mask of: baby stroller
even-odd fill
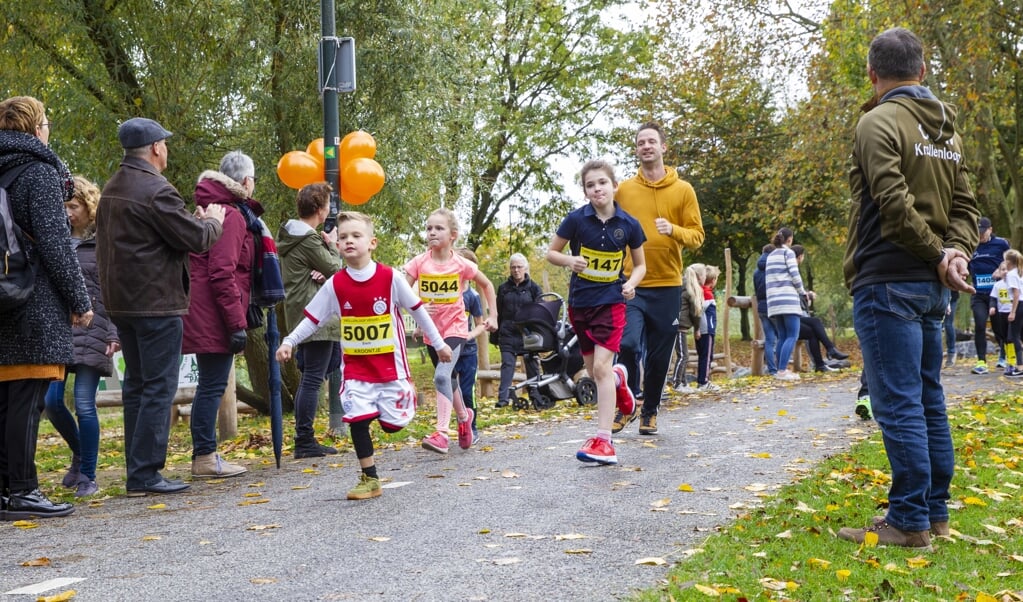
[[[510,401],[515,409],[527,409],[531,403],[534,409],[540,410],[552,407],[556,401],[574,397],[579,405],[591,405],[597,402],[597,390],[595,381],[588,376],[582,376],[577,381],[573,379],[583,368],[584,364],[575,334],[567,318],[566,311],[562,297],[555,293],[545,293],[535,303],[521,307],[515,318],[514,324],[521,334],[527,362],[536,359],[540,366],[539,374],[511,387]],[[521,397],[517,393],[522,389],[527,390],[528,398]]]

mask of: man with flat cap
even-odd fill
[[[134,117],[120,124],[117,135],[124,152],[123,160],[103,190],[96,217],[97,262],[104,304],[120,336],[125,365],[122,399],[125,437],[126,485],[128,497],[144,496],[148,493],[178,493],[190,487],[179,480],[168,480],[159,473],[166,463],[171,405],[176,392],[183,330],[182,316],[188,312],[189,252],[200,253],[209,249],[221,236],[224,211],[218,204],[189,213],[179,192],[161,174],[168,164],[167,138],[173,135],[154,120]]]

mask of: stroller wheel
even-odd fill
[[[523,410],[528,409],[529,405],[528,400],[522,397],[515,395],[513,395],[511,400],[512,406],[515,410]]]
[[[597,403],[597,387],[595,381],[589,377],[582,377],[576,384],[575,393],[575,397],[579,405],[593,405]]]
[[[540,410],[549,409],[555,405],[555,400],[546,395],[536,393],[530,395],[532,404],[535,410]]]

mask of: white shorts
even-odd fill
[[[340,391],[340,396],[344,414],[343,421],[347,423],[357,422],[377,418],[381,424],[394,430],[400,430],[409,424],[415,415],[416,403],[416,390],[410,379],[378,383],[353,380],[345,380]]]

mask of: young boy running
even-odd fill
[[[631,415],[635,409],[635,401],[627,385],[628,377],[625,366],[613,364],[614,356],[618,353],[625,323],[625,300],[635,297],[635,286],[642,281],[646,270],[642,244],[646,239],[640,224],[621,209],[614,200],[617,183],[613,168],[605,161],[588,161],[581,170],[581,180],[588,204],[568,214],[552,238],[546,256],[549,263],[572,269],[569,293],[569,318],[576,333],[586,368],[597,384],[598,423],[596,436],[587,440],[575,456],[582,461],[616,465],[617,457],[610,437],[615,408],[624,415]],[[625,280],[622,272],[626,250],[630,250],[633,267],[629,280]],[[572,254],[561,252],[567,244]]]
[[[373,457],[374,450],[369,428],[371,421],[377,419],[385,432],[396,432],[406,427],[415,415],[416,395],[407,360],[404,328],[399,308],[408,310],[429,339],[440,342],[436,352],[442,361],[451,361],[452,351],[443,341],[422,302],[401,275],[390,267],[372,260],[371,254],[377,245],[372,220],[359,212],[340,212],[337,218],[338,242],[346,267],[334,274],[317,293],[305,308],[305,318],[284,340],[276,353],[277,361],[284,362],[291,358],[293,348],[333,318],[340,317],[344,380],[341,392],[345,423],[349,424],[351,439],[362,470],[359,484],[347,493],[348,500],[360,500],[380,496],[382,492]]]

